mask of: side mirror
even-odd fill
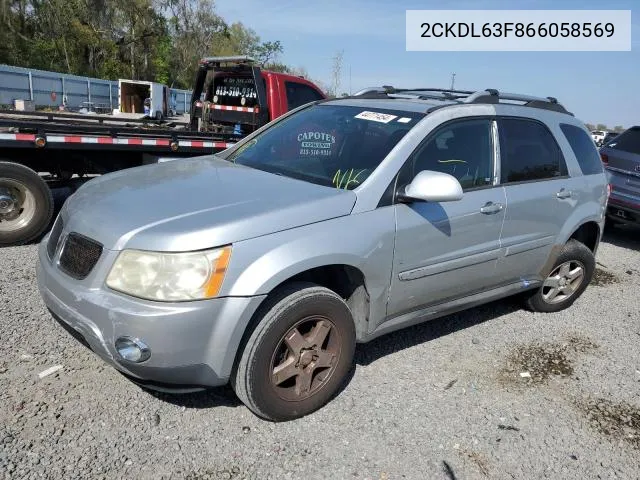
[[[456,201],[462,199],[463,195],[463,190],[461,185],[457,179],[451,175],[440,172],[425,170],[419,172],[412,181],[399,194],[400,201],[415,201],[440,202]]]

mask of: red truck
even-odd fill
[[[192,95],[189,122],[119,119],[115,116],[36,112],[0,111],[0,246],[18,245],[34,240],[49,228],[54,211],[53,190],[62,189],[71,192],[92,176],[146,164],[215,153],[231,146],[241,138],[288,111],[310,102],[327,98],[319,87],[301,77],[262,70],[252,59],[244,57],[211,57],[200,60]]]

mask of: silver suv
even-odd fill
[[[231,383],[239,398],[258,416],[276,421],[301,417],[323,406],[341,389],[352,366],[355,346],[398,329],[510,295],[520,294],[529,309],[552,313],[568,307],[582,294],[592,278],[608,197],[608,183],[598,153],[586,127],[553,98],[538,98],[487,91],[398,90],[386,86],[349,97],[307,104],[271,123],[220,154],[124,170],[92,180],[69,198],[39,250],[38,283],[44,302],[61,325],[99,356],[137,383],[153,389],[186,391]]]

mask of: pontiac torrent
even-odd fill
[[[39,247],[38,278],[40,292],[53,317],[78,340],[127,377],[148,388],[182,392],[230,383],[241,401],[258,416],[275,421],[299,418],[322,407],[341,390],[352,367],[355,347],[391,331],[515,294],[534,312],[556,312],[571,306],[585,290],[593,275],[609,192],[603,165],[588,130],[556,100],[484,90],[476,92],[430,89],[403,90],[386,87],[370,89],[349,97],[308,103],[272,122],[219,154],[122,170],[89,181],[66,201],[51,231]]]

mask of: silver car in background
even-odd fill
[[[600,154],[608,175],[611,192],[608,208],[608,225],[625,224],[640,224],[640,126],[635,126],[628,129],[603,146],[600,150]]]
[[[220,154],[124,170],[90,181],[66,201],[51,232],[39,245],[38,280],[40,292],[53,317],[78,340],[135,382],[156,389],[181,391],[230,383],[241,400],[259,417],[284,421],[306,415],[323,406],[340,391],[352,366],[355,346],[395,330],[517,293],[532,311],[555,312],[570,306],[590,283],[604,223],[608,191],[603,165],[587,129],[554,99],[481,91],[401,90],[385,87],[347,98],[310,103],[274,121]]]

